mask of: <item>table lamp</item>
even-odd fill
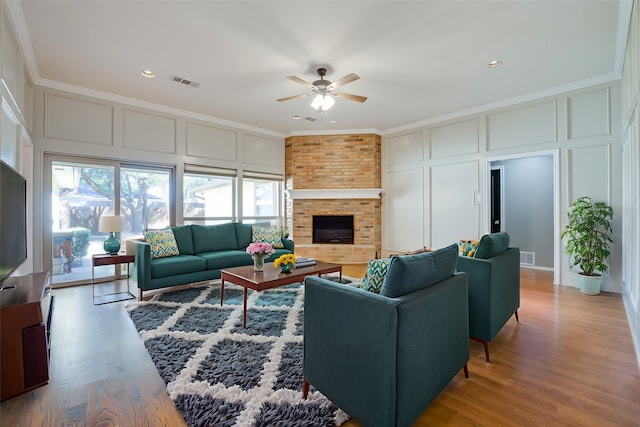
[[[121,245],[120,241],[115,237],[114,232],[122,232],[123,226],[122,217],[118,216],[114,216],[102,215],[99,221],[99,232],[110,232],[109,236],[104,242],[103,247],[106,252],[112,255],[117,254],[120,249]]]

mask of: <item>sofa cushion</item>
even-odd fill
[[[200,253],[197,255],[206,261],[206,266],[208,270],[228,268],[247,265],[251,265],[252,263],[251,255],[241,250],[225,250],[221,251],[204,253]]]
[[[497,233],[489,234],[482,237],[480,241],[474,257],[476,258],[487,259],[498,255],[506,251],[509,247],[509,235],[505,232],[499,232]]]
[[[195,254],[224,250],[233,250],[238,248],[234,225],[232,222],[216,225],[206,225],[206,226],[194,224],[191,225],[192,230],[194,250]]]
[[[173,231],[170,229],[164,229],[162,230],[148,230],[144,232],[145,241],[149,243],[151,251],[151,259],[173,256],[180,255]]]
[[[252,226],[252,242],[265,242],[271,244],[274,249],[279,248],[284,248],[284,245],[282,241],[282,234],[281,230],[269,229],[264,227]]]
[[[369,261],[368,267],[364,277],[358,287],[374,293],[380,293],[383,281],[387,273],[390,260],[390,258],[385,258],[381,259],[373,259]]]
[[[236,249],[245,250],[249,245],[252,241],[252,225],[250,224],[235,223],[236,236],[238,245]]]
[[[185,255],[192,255],[194,254],[192,233],[190,225],[185,225],[181,226],[177,226],[171,227],[172,231],[173,231],[178,248],[179,253]]]
[[[459,255],[473,257],[475,254],[477,250],[479,242],[478,240],[461,240],[459,243]]]
[[[458,255],[458,245],[455,243],[449,246],[430,252],[412,255],[395,256],[391,258],[387,273],[383,281],[382,288],[380,294],[389,297],[397,297],[414,292],[420,289],[426,288],[447,278],[453,275],[455,271]]]
[[[151,264],[151,277],[155,279],[156,278],[168,277],[188,273],[206,270],[206,264],[205,260],[197,256],[191,255],[179,255],[175,256],[155,259]]]

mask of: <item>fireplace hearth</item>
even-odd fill
[[[313,215],[312,234],[313,243],[338,244],[354,244],[354,219],[353,215]]]

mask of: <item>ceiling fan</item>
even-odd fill
[[[334,92],[335,89],[357,80],[360,78],[357,74],[351,73],[332,83],[333,82],[323,79],[327,72],[326,68],[318,68],[317,73],[320,79],[310,83],[296,76],[287,76],[288,79],[303,85],[311,90],[311,92],[303,94],[277,99],[278,103],[310,96],[316,94],[316,96],[311,104],[312,108],[319,112],[324,112],[331,108],[335,102],[334,98],[341,98],[362,103],[366,101],[368,97],[338,92]]]

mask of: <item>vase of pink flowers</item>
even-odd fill
[[[275,252],[271,244],[264,242],[253,242],[247,247],[246,252],[252,256],[254,264],[254,271],[263,271],[264,267],[264,259]]]

